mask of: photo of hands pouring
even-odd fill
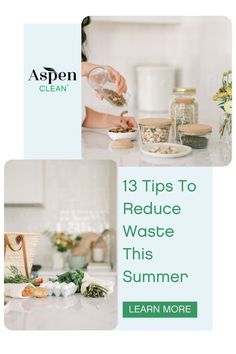
[[[82,148],[83,158],[89,159],[95,157],[112,159],[119,165],[168,165],[213,166],[227,165],[231,159],[232,107],[231,46],[231,25],[228,19],[221,17],[172,17],[86,17],[82,23],[82,84],[83,104],[82,127]],[[162,44],[162,50],[166,53],[165,62],[158,63],[161,51],[160,46],[155,49],[143,41],[144,37],[153,40],[156,36],[165,36],[166,42]],[[207,31],[210,27],[226,35],[223,49],[212,36],[213,31]],[[209,74],[208,61],[212,59],[212,50],[216,54]],[[175,46],[175,40],[179,44],[176,53],[172,56],[171,46]],[[132,40],[140,45],[129,44],[129,30],[133,33]],[[194,49],[199,56],[199,61],[192,57],[191,50]],[[202,46],[206,47],[209,43],[209,47],[201,57]],[[111,65],[102,65],[102,60],[117,64]],[[198,33],[199,37],[191,38],[191,31]],[[106,47],[98,46],[102,39]],[[113,36],[116,40],[116,46],[112,46]],[[203,75],[205,80],[199,80],[199,75]],[[190,46],[182,46],[187,40]],[[152,57],[148,58],[148,52],[152,53]],[[123,60],[126,52],[127,61]],[[205,27],[204,40],[202,35]],[[218,106],[213,102],[218,100]],[[142,61],[145,56],[146,63]]]
[[[112,329],[116,326],[117,320],[116,254],[116,167],[114,161],[92,161],[74,160],[62,161],[21,160],[7,162],[5,169],[5,209],[4,258],[4,280],[5,324],[8,329]]]

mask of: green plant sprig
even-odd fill
[[[78,288],[77,287],[77,292],[80,292],[81,287],[84,276],[84,273],[78,269],[74,270],[76,271],[69,271],[59,275],[57,275],[57,278],[53,280],[54,282],[57,281],[60,283],[68,283],[73,282]]]
[[[30,279],[24,276],[15,266],[12,265],[8,267],[12,275],[4,277],[4,283],[33,283],[33,279]]]
[[[93,283],[91,283],[86,289],[86,291],[82,294],[86,297],[105,297],[106,294],[107,296],[108,291],[107,289],[97,284]]]

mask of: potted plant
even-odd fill
[[[81,239],[81,235],[75,235],[63,232],[55,232],[45,231],[44,234],[50,238],[52,243],[55,248],[56,252],[54,252],[53,257],[53,270],[60,270],[64,269],[67,261],[70,268],[74,269],[75,268],[83,268],[85,265],[85,256],[80,256],[76,250],[78,249],[79,242]]]
[[[85,267],[86,263],[86,261],[85,256],[80,254],[80,246],[79,248],[80,240],[82,239],[80,235],[77,235],[74,240],[70,248],[70,255],[68,255],[68,263],[70,268],[73,269],[81,269]]]

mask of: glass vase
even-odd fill
[[[60,252],[55,250],[53,253],[52,258],[53,270],[60,271],[65,270],[67,265],[67,257],[68,253],[66,252]]]
[[[222,116],[221,114],[220,120],[219,131],[220,141],[226,143],[231,143],[232,127],[232,114],[229,114],[225,112]]]

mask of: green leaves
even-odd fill
[[[10,269],[12,275],[10,276],[5,276],[4,279],[4,283],[32,283],[33,281],[33,279],[29,279],[24,276],[15,266],[11,265],[9,268],[9,271]]]
[[[77,292],[80,292],[80,290],[84,276],[84,273],[78,269],[74,270],[76,271],[66,272],[62,274],[58,275],[57,276],[56,282],[57,281],[60,283],[64,283],[62,282],[68,283],[72,282],[78,287]]]
[[[54,281],[58,281],[60,283],[68,283],[72,282],[78,287],[76,292],[80,292],[84,276],[84,273],[78,269],[74,270],[76,271],[66,272],[57,276],[57,279],[54,279]],[[83,294],[86,297],[94,297],[92,298],[101,297],[105,297],[105,296],[108,292],[108,290],[102,286],[94,283],[90,283]]]
[[[105,297],[108,291],[107,289],[97,284],[93,283],[91,283],[86,289],[86,291],[82,294],[86,297]]]
[[[68,250],[68,246],[66,245],[58,244],[60,245],[56,245],[58,253],[59,252],[66,252]]]

